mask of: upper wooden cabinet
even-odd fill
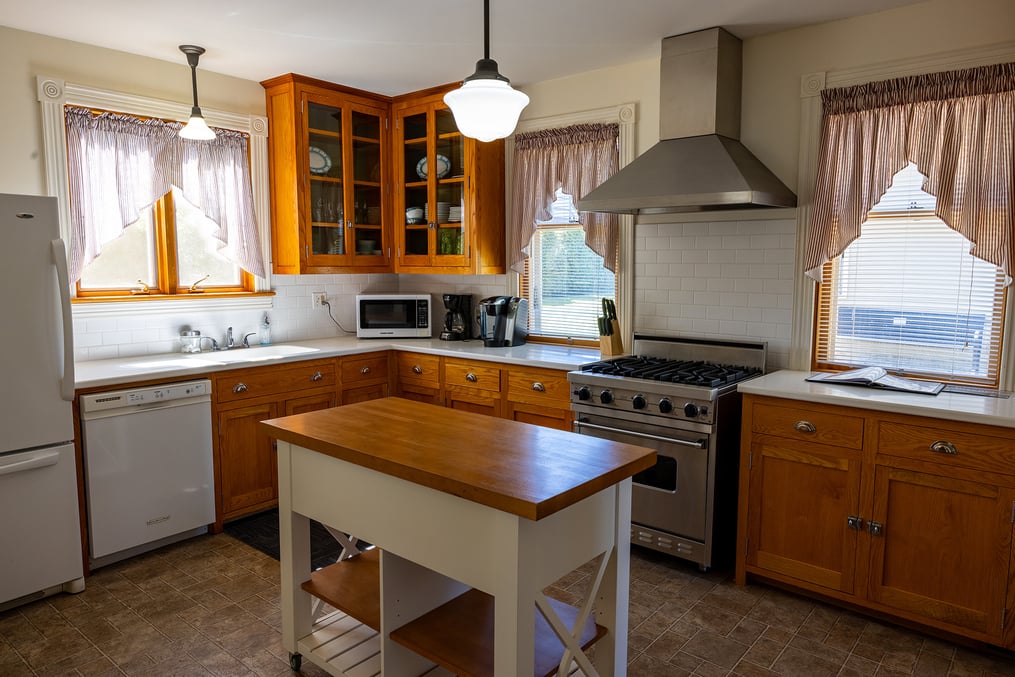
[[[269,149],[273,272],[280,274],[374,272],[391,272],[391,250],[389,168],[389,99],[369,93],[288,73],[261,83],[265,88],[269,123]]]
[[[395,272],[496,274],[505,273],[504,140],[485,143],[466,138],[458,131],[451,111],[443,102],[443,96],[450,86],[395,98],[392,108],[394,123],[394,197]]]

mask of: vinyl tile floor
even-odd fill
[[[225,534],[201,536],[95,571],[80,595],[61,594],[0,613],[0,675],[129,675],[189,677],[195,675],[289,675],[288,659],[280,638],[279,562]],[[628,676],[633,677],[782,675],[796,677],[895,675],[983,677],[1015,675],[1015,654],[980,651],[913,632],[758,584],[735,587],[728,572],[699,573],[695,565],[634,548],[631,560],[631,592]],[[586,566],[558,581],[548,592],[571,603],[579,600],[591,568]],[[317,667],[304,660],[303,675],[323,675]]]

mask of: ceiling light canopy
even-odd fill
[[[446,94],[443,100],[451,109],[460,132],[465,136],[485,142],[507,137],[514,131],[520,114],[529,101],[529,96],[512,88],[508,79],[499,73],[496,61],[489,58],[489,0],[484,0],[484,57],[476,63],[476,72],[464,79],[461,87]]]
[[[198,103],[198,98],[196,68],[200,57],[206,50],[202,47],[191,45],[179,45],[180,51],[187,55],[188,63],[191,69],[192,77],[193,105],[189,121],[179,132],[180,137],[192,140],[211,140],[215,138],[215,132],[209,128],[204,119]]]

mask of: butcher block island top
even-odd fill
[[[385,398],[262,422],[271,436],[336,458],[532,520],[539,520],[655,464],[655,453],[645,448],[477,414],[454,410],[398,398]]]
[[[283,643],[296,670],[304,656],[334,675],[465,675],[509,677],[571,673],[574,663],[587,675],[624,675],[626,670],[631,476],[655,464],[654,450],[397,398],[386,398],[265,421],[262,425],[278,442]],[[352,546],[356,537],[375,546],[318,571],[310,572],[309,522],[312,518],[325,524]],[[580,609],[545,597],[541,591],[562,576],[591,561],[597,566]],[[338,609],[322,615],[315,614],[315,597]],[[590,658],[583,651],[595,642],[597,651]]]

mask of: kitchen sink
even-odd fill
[[[242,362],[257,362],[310,353],[319,352],[319,348],[313,348],[289,345],[272,345],[270,346],[257,346],[249,348],[236,348],[204,353],[197,359],[207,362],[224,364]]]

